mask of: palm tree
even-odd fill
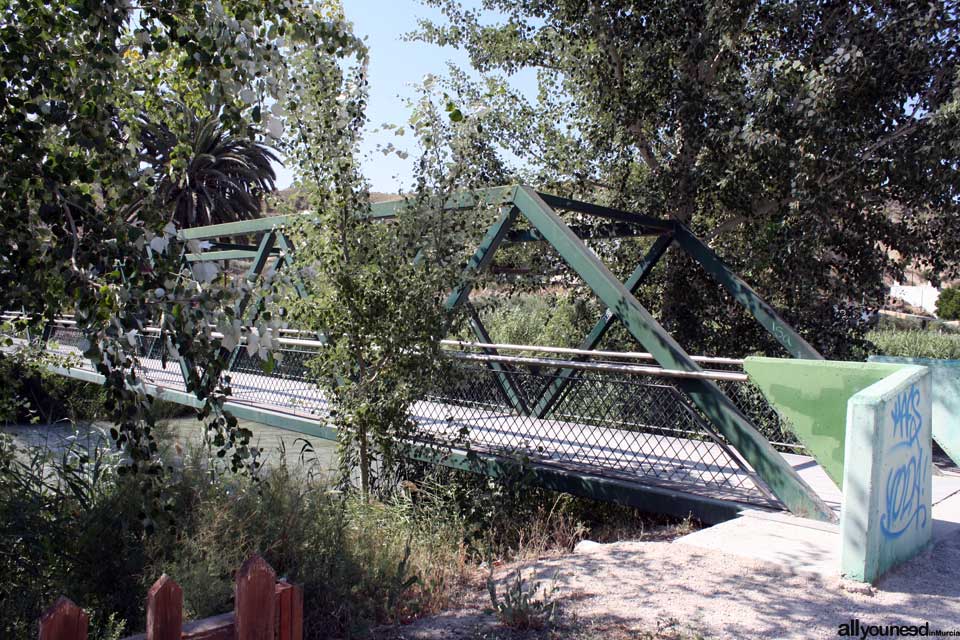
[[[222,223],[259,217],[261,212],[262,196],[274,190],[276,177],[271,161],[279,162],[270,148],[250,138],[239,137],[224,129],[215,115],[199,119],[188,108],[179,110],[190,119],[189,141],[192,151],[186,171],[177,173],[173,178],[169,169],[172,152],[179,142],[177,136],[165,125],[143,120],[141,140],[144,147],[144,162],[160,177],[156,185],[156,194],[165,207],[169,207],[171,221],[181,228]]]

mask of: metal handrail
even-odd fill
[[[653,360],[654,356],[648,352],[631,352],[592,350],[587,350],[574,348],[494,343],[475,342],[445,339],[440,341],[441,346],[456,346],[462,348],[493,349],[505,351],[527,351],[541,353],[550,353],[564,355],[579,355],[591,357],[601,357],[630,359]],[[696,362],[724,365],[741,366],[745,363],[743,359],[703,356],[689,356]]]
[[[462,352],[450,352],[453,357],[464,360],[483,362],[501,362],[509,364],[516,364],[542,366],[604,372],[609,373],[622,373],[677,378],[691,378],[713,380],[724,380],[740,382],[745,382],[749,380],[746,374],[724,371],[690,371],[666,369],[661,367],[608,363],[514,356],[503,356]]]
[[[496,362],[531,366],[542,366],[600,372],[663,377],[748,382],[748,375],[739,372],[711,370],[701,371],[674,370],[656,366],[521,356],[512,356],[448,351],[451,356],[463,360],[481,362]],[[596,351],[559,347],[543,347],[532,345],[518,345],[461,341],[457,340],[440,340],[441,345],[480,349],[484,348],[508,351],[529,351],[548,353],[647,360],[652,358],[652,354],[641,352]],[[322,348],[326,345],[322,341],[299,338],[286,338],[277,336],[271,340],[280,345]],[[744,360],[701,356],[692,356],[695,361],[712,364],[727,365],[742,365]],[[68,326],[78,324],[73,320],[58,318],[53,322]],[[145,327],[141,333],[159,334],[162,330],[157,327]],[[214,338],[223,338],[224,334],[214,330],[210,335]],[[295,333],[296,330],[281,330],[276,333]],[[0,318],[10,318],[17,314],[2,314]],[[247,343],[246,337],[241,337],[239,344]]]

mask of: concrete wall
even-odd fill
[[[839,487],[843,480],[847,404],[852,396],[900,369],[900,365],[890,364],[750,357],[745,360],[744,370],[776,410],[787,420],[792,431]]]
[[[932,531],[932,506],[931,375],[926,367],[906,366],[855,395],[848,401],[841,523],[841,570],[848,578],[873,583],[890,568],[912,557],[930,542]]]
[[[921,358],[908,358],[885,356],[872,356],[868,359],[873,362],[921,365],[930,368],[932,379],[932,429],[933,439],[956,464],[960,465],[960,360],[941,360]]]

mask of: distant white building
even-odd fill
[[[899,299],[915,307],[923,309],[929,313],[935,315],[936,307],[936,303],[941,291],[928,283],[920,285],[909,285],[893,284],[890,288],[889,297]]]

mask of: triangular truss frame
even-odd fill
[[[465,268],[463,282],[446,299],[447,308],[466,307],[470,326],[478,341],[491,344],[490,337],[468,299],[476,275],[488,267],[499,248],[506,243],[541,241],[549,243],[569,267],[589,286],[607,309],[578,347],[593,350],[614,322],[620,322],[663,369],[700,373],[701,368],[633,295],[659,261],[674,244],[691,257],[785,348],[793,358],[824,359],[783,318],[682,223],[541,193],[526,185],[512,185],[459,193],[443,202],[444,209],[468,209],[483,205],[499,208],[497,220],[487,231]],[[677,377],[676,385],[737,451],[792,513],[833,522],[836,515],[773,447],[714,381],[697,377]],[[211,249],[185,256],[188,262],[240,259],[254,260],[245,277],[253,283],[263,272],[271,257],[276,257],[276,269],[291,264],[293,247],[283,228],[302,213],[182,230],[182,240],[209,240]],[[626,281],[621,282],[583,241],[592,237],[659,236]],[[545,417],[561,398],[566,387],[577,372],[563,368],[530,407],[516,389],[508,368],[495,361],[487,364],[495,371],[501,392],[519,414]],[[389,219],[410,204],[402,200],[372,204],[368,216],[373,219]],[[574,212],[602,220],[601,225],[567,225],[556,210]],[[258,246],[224,243],[220,238],[264,232]],[[238,308],[238,317],[255,317],[259,301],[249,310],[250,299],[244,299]],[[521,217],[530,228],[513,228]],[[297,284],[300,295],[306,294],[303,284]],[[485,348],[486,353],[497,354],[494,348]]]

